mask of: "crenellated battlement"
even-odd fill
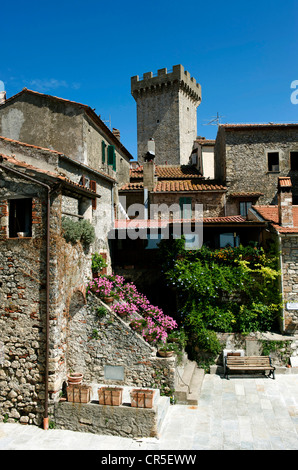
[[[131,79],[131,92],[135,100],[141,93],[148,92],[155,92],[167,87],[174,85],[178,85],[179,88],[184,90],[194,101],[201,102],[201,87],[191,75],[188,71],[184,70],[183,66],[180,64],[173,66],[172,70],[167,71],[167,68],[159,69],[156,75],[151,72],[144,73],[141,79],[137,76],[133,76]]]

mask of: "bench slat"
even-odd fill
[[[274,377],[274,373],[275,367],[271,365],[270,356],[236,356],[228,355],[225,359],[226,370],[225,375],[227,375],[227,370],[240,371],[270,371],[270,376],[273,372],[273,379]]]

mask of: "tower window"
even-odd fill
[[[268,152],[268,171],[271,172],[278,172],[279,170],[279,152]]]

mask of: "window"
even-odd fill
[[[11,199],[9,202],[9,237],[14,238],[18,237],[18,233],[23,233],[22,237],[23,236],[28,237],[32,237],[32,199]]]
[[[235,233],[222,233],[221,235],[220,233],[219,242],[220,248],[233,247],[238,247],[240,243],[240,241],[239,236]]]
[[[248,201],[243,201],[245,202],[240,202],[240,215],[246,217],[248,213],[248,211],[252,206],[252,202]]]
[[[192,199],[189,197],[182,197],[179,199],[180,211],[182,220],[183,219],[191,219],[192,215]]]
[[[108,165],[109,165],[113,166],[113,170],[116,171],[116,157],[115,146],[113,145],[109,145],[108,148]]]
[[[102,163],[105,163],[105,157],[106,149],[106,145],[104,141],[102,141]]]
[[[290,169],[293,171],[298,171],[298,151],[292,151],[294,152],[290,152]]]
[[[279,170],[279,152],[268,152],[268,171],[271,172],[278,172]]]

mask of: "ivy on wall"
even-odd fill
[[[220,350],[220,346],[216,336],[216,332],[224,332],[247,333],[254,331],[271,331],[276,325],[281,309],[281,298],[279,288],[279,272],[277,268],[277,257],[273,254],[266,254],[263,249],[255,246],[211,250],[204,246],[199,250],[191,251],[185,250],[183,240],[165,240],[160,243],[160,254],[163,261],[163,272],[168,285],[176,291],[177,296],[179,320],[189,331],[202,350],[217,354]]]

